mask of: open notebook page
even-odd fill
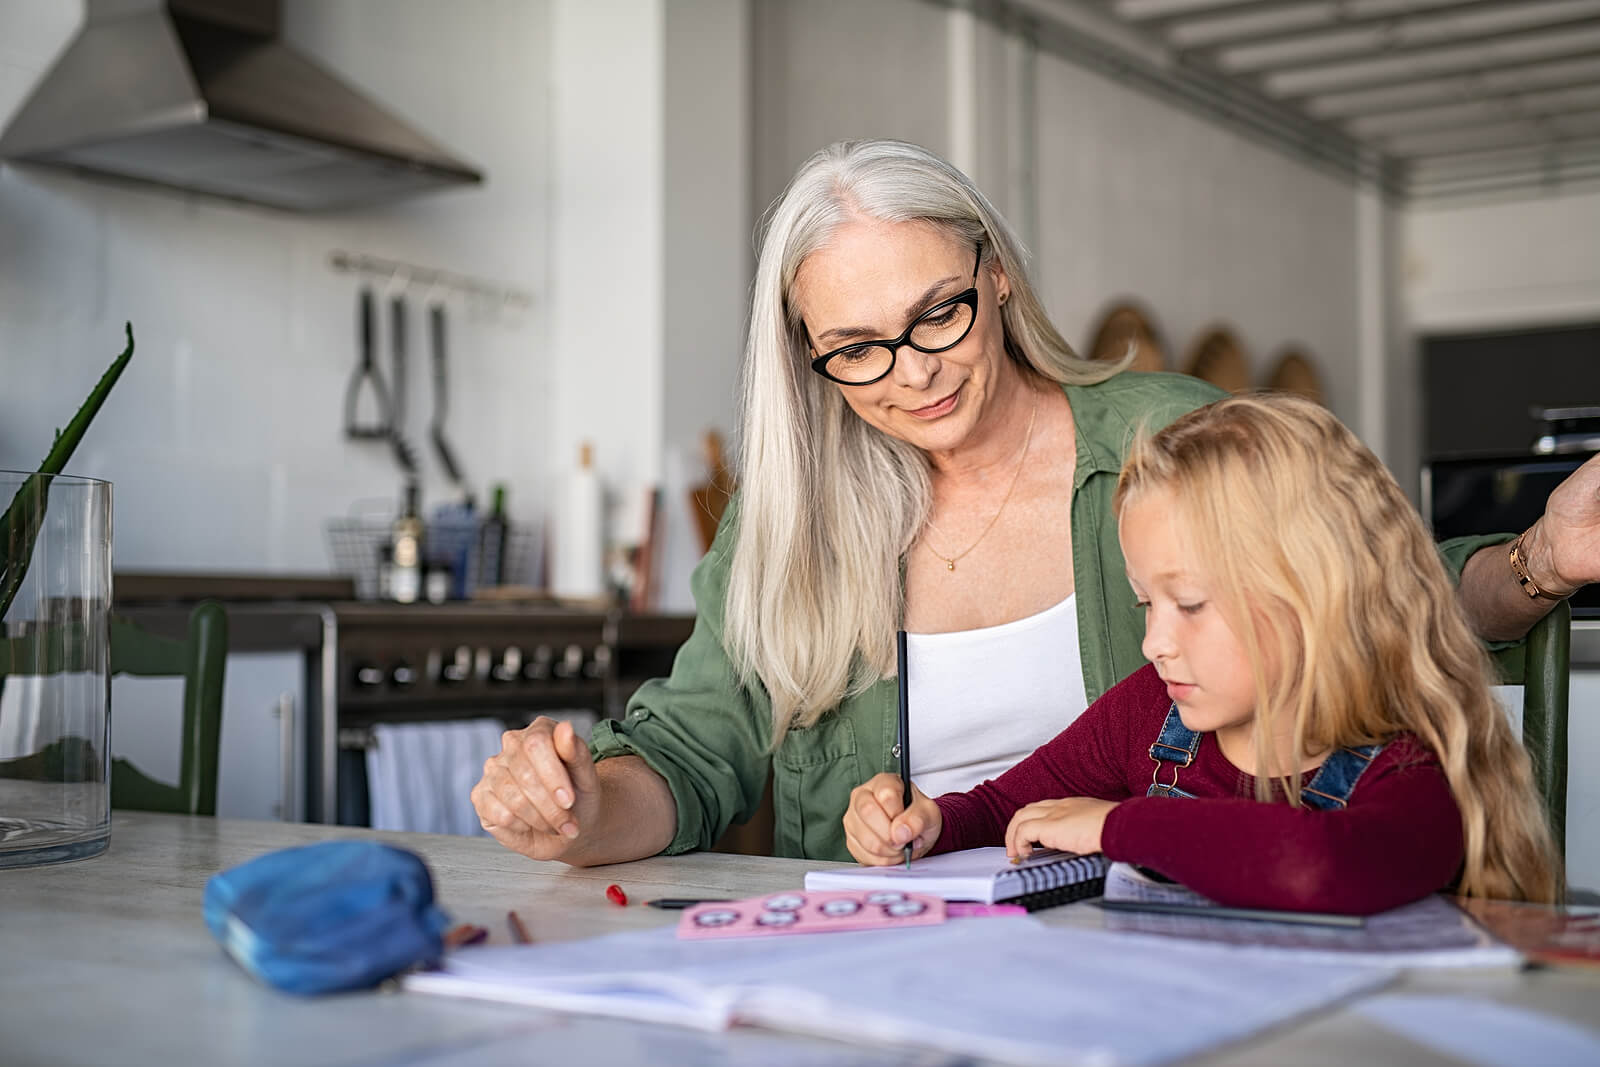
[[[1047,927],[1029,917],[956,920],[931,927],[727,942],[678,941],[671,930],[636,932],[572,944],[462,950],[448,958],[445,971],[409,976],[406,989],[511,1001],[557,1009],[638,1018],[710,1029],[744,1023],[853,1041],[924,1047],[986,1059],[1024,1064],[1158,1064],[1228,1043],[1387,982],[1393,971],[1354,965],[1307,968],[1298,960],[1229,947],[1122,938],[1099,931]]]

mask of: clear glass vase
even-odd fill
[[[0,470],[0,508],[9,508],[0,522],[0,796],[0,868],[65,862],[105,851],[110,833],[109,720],[112,488],[109,482],[65,475],[50,476]]]

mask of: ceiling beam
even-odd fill
[[[1416,132],[1443,132],[1513,119],[1535,120],[1600,110],[1600,84],[1578,91],[1564,90],[1559,93],[1538,93],[1488,97],[1459,103],[1346,121],[1343,127],[1357,138],[1383,137]]]
[[[1509,7],[1508,0],[1441,0],[1423,7],[1401,10],[1390,8],[1377,9],[1380,13],[1357,14],[1339,0],[1305,0],[1300,4],[1285,7],[1324,8],[1328,13],[1316,27],[1290,30],[1251,28],[1239,17],[1223,13],[1209,17],[1176,19],[1165,28],[1166,39],[1173,47],[1185,51],[1213,50],[1226,46],[1272,44],[1295,40],[1308,34],[1404,23],[1420,19],[1452,17],[1486,9]],[[1241,23],[1239,30],[1230,33],[1225,27]]]
[[[1420,183],[1407,186],[1407,197],[1414,203],[1421,203],[1512,195],[1526,196],[1529,191],[1536,190],[1546,195],[1584,191],[1600,183],[1600,168],[1590,167],[1577,170],[1550,172],[1535,170],[1510,172],[1493,180],[1481,180],[1468,182]]]
[[[1440,48],[1326,65],[1312,66],[1262,76],[1256,81],[1269,96],[1286,100],[1331,94],[1336,91],[1379,88],[1443,76],[1563,60],[1600,51],[1600,25],[1595,28],[1542,35],[1543,40],[1511,39],[1512,35],[1491,44]]]
[[[1374,139],[1370,142],[1392,157],[1404,161],[1496,148],[1554,148],[1571,141],[1600,135],[1600,114],[1596,114],[1593,121],[1581,121],[1581,115],[1560,122],[1551,120],[1507,123],[1481,126],[1474,130],[1436,135],[1415,135]]]
[[[1361,10],[1380,8],[1394,16],[1429,10],[1438,10],[1480,2],[1476,0],[1378,0],[1098,0],[1115,18],[1148,31],[1163,31],[1177,24],[1206,20],[1274,15],[1315,3],[1334,9]]]
[[[1600,162],[1600,137],[1580,138],[1540,148],[1520,146],[1469,150],[1437,154],[1416,158],[1398,167],[1404,174],[1426,177],[1444,174],[1485,173],[1497,172],[1535,157],[1545,166],[1583,165]]]
[[[1600,171],[1600,156],[1592,155],[1580,158],[1552,160],[1537,153],[1524,152],[1518,155],[1507,155],[1490,167],[1466,168],[1450,168],[1405,172],[1404,182],[1412,186],[1428,184],[1438,185],[1500,179],[1513,175],[1536,173],[1552,175]]]
[[[1486,94],[1581,87],[1600,82],[1600,48],[1592,52],[1553,63],[1546,61],[1512,65],[1478,73],[1432,76],[1370,89],[1351,90],[1305,97],[1301,105],[1310,115],[1326,121],[1407,111],[1428,106],[1470,101]]]
[[[1341,54],[1312,56],[1293,55],[1242,61],[1229,55],[1230,50],[1224,49],[1213,54],[1217,68],[1225,73],[1269,78],[1280,72],[1304,74],[1308,71],[1336,69],[1340,66],[1381,61],[1416,60],[1425,62],[1431,59],[1447,61],[1453,56],[1484,48],[1537,50],[1545,41],[1557,46],[1574,31],[1600,27],[1600,6],[1587,6],[1564,17],[1532,27],[1509,31],[1502,29],[1478,29],[1443,40],[1431,40],[1420,43],[1386,43],[1374,31],[1357,31],[1371,36],[1372,40],[1350,43]],[[1470,59],[1462,65],[1471,66]]]
[[[1124,21],[1159,27],[1174,21],[1201,16],[1249,13],[1295,6],[1293,0],[1111,0],[1110,7],[1113,14]]]
[[[1583,113],[1573,113],[1554,121],[1545,120],[1520,123],[1498,123],[1486,122],[1471,126],[1458,126],[1423,135],[1373,136],[1367,142],[1401,164],[1414,163],[1459,151],[1504,148],[1527,150],[1555,151],[1574,137],[1583,138],[1600,133],[1600,108]]]

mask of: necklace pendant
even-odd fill
[[[955,569],[955,560],[947,560],[947,570],[953,572]]]

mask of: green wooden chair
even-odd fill
[[[186,639],[180,640],[154,635],[115,615],[110,622],[111,673],[142,677],[184,677],[180,775],[176,786],[151,779],[123,758],[112,759],[111,807],[208,816],[215,815],[219,758],[221,709],[229,627],[224,607],[215,601],[204,601],[191,612]]]
[[[1568,722],[1571,605],[1563,601],[1531,630],[1524,641],[1492,654],[1503,685],[1521,685],[1524,691],[1522,738],[1532,760],[1536,788],[1543,802],[1556,845],[1564,857],[1567,792]]]

